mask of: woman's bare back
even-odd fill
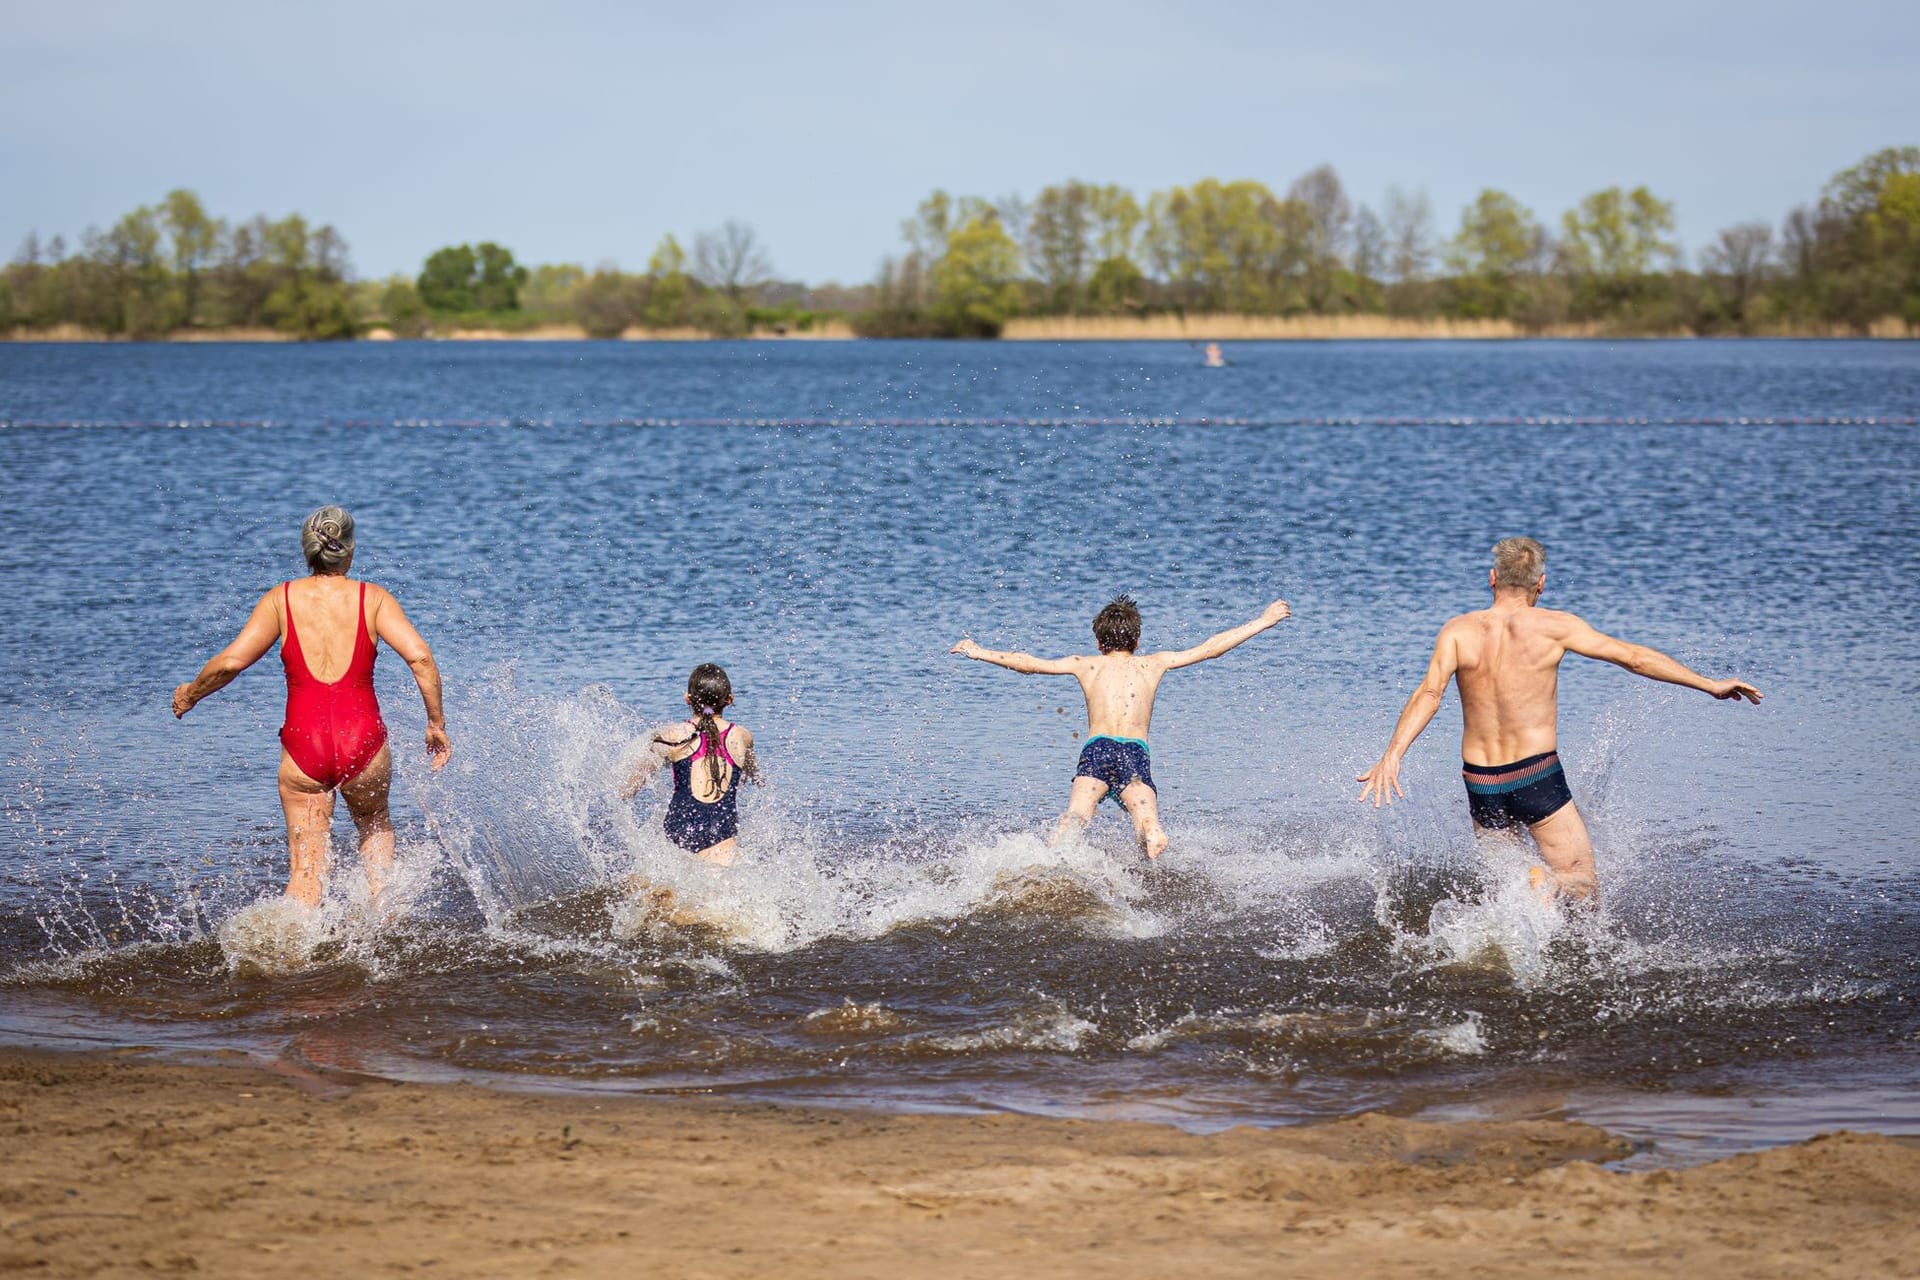
[[[378,638],[375,617],[382,591],[368,583],[364,613],[360,608],[361,582],[339,575],[316,575],[291,581],[285,596],[290,602],[300,651],[313,678],[330,684],[343,676],[351,663],[355,644],[353,628],[357,620],[371,638]],[[288,629],[284,608],[280,622],[283,645]]]

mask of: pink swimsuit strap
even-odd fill
[[[737,769],[738,765],[731,755],[726,744],[727,736],[735,726],[729,723],[719,731],[717,738],[720,757],[730,766]],[[697,725],[695,731],[699,743],[689,760],[698,761],[707,755],[705,738],[699,737]]]

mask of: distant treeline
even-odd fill
[[[520,330],[572,325],[595,337],[680,330],[732,337],[762,330],[804,331],[834,318],[870,336],[994,336],[1015,316],[1146,316],[1167,313],[1501,320],[1535,332],[1576,324],[1603,332],[1733,334],[1866,331],[1890,318],[1920,330],[1920,146],[1882,150],[1834,176],[1815,200],[1792,211],[1778,227],[1754,221],[1725,229],[1687,265],[1674,238],[1674,206],[1643,187],[1595,191],[1549,226],[1504,191],[1485,189],[1443,235],[1424,196],[1393,189],[1378,209],[1353,202],[1330,165],[1307,172],[1279,195],[1261,182],[1204,180],[1139,198],[1123,188],[1071,181],[998,202],[935,191],[903,225],[903,244],[868,285],[809,285],[778,281],[752,227],[736,222],[695,237],[690,255],[675,236],[663,239],[642,273],[568,265],[522,266],[499,244],[447,246],[430,255],[417,277],[354,281],[341,235],[297,216],[232,224],[209,216],[193,193],[179,190],[72,245],[30,237],[0,278],[0,331],[45,332],[62,326],[111,336],[156,337],[200,330],[271,329],[302,338],[341,338],[383,329],[403,338],[468,329]]]

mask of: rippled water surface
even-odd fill
[[[1704,1153],[1837,1125],[1918,1128],[1920,885],[1912,827],[1920,791],[1920,503],[1920,349],[1908,343],[1247,344],[1212,371],[1185,345],[406,344],[306,347],[0,346],[0,807],[0,1039],[254,1051],[325,1070],[1173,1119],[1198,1127],[1305,1119],[1362,1110],[1564,1109]],[[298,571],[297,522],[328,500],[357,514],[360,573],[398,593],[447,672],[454,763],[433,777],[415,752],[423,717],[404,664],[383,656],[377,680],[400,760],[401,883],[370,911],[341,818],[333,898],[316,926],[277,908],[286,855],[273,779],[283,687],[272,656],[177,724],[166,703],[271,585]],[[1547,603],[1768,692],[1763,707],[1732,706],[1573,658],[1562,675],[1562,753],[1598,844],[1605,911],[1570,923],[1531,901],[1522,857],[1474,848],[1457,777],[1458,711],[1447,707],[1410,758],[1407,801],[1381,814],[1355,805],[1353,775],[1377,755],[1446,615],[1482,604],[1487,546],[1522,531],[1550,548]],[[1169,676],[1152,731],[1172,853],[1146,866],[1110,805],[1082,845],[1046,846],[1085,727],[1074,685],[948,658],[955,637],[1052,654],[1086,649],[1090,616],[1118,590],[1140,597],[1149,647],[1186,646],[1284,596],[1296,617],[1219,661]],[[692,863],[659,836],[660,792],[624,807],[613,790],[644,729],[673,715],[690,667],[724,663],[770,775],[742,798],[744,861],[728,872]]]

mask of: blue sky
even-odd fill
[[[1547,221],[1597,187],[1645,183],[1677,205],[1682,241],[1695,251],[1733,222],[1778,219],[1872,149],[1920,142],[1920,4],[1906,3],[1372,3],[872,3],[363,3],[298,4],[0,0],[0,255],[33,231],[70,236],[184,185],[229,219],[297,211],[343,232],[360,275],[412,272],[440,244],[494,238],[525,260],[642,265],[662,233],[692,234],[736,217],[754,225],[784,278],[863,281],[898,243],[898,224],[931,188],[997,197],[1073,176],[1148,191],[1205,177],[1260,179],[1279,190],[1316,163],[1332,162],[1355,198],[1378,205],[1390,183],[1426,191],[1444,231],[1481,186],[1508,189]]]

